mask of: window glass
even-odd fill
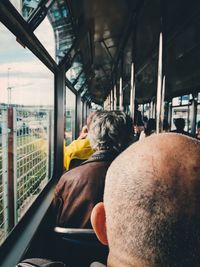
[[[179,107],[172,107],[172,117],[171,126],[171,130],[175,130],[176,128],[174,123],[175,121],[175,119],[179,118],[183,118],[185,121],[185,126],[184,130],[187,131],[188,131],[189,127],[189,106],[181,106]]]
[[[48,17],[45,17],[45,18],[42,22],[36,29],[34,32],[34,33],[36,36],[40,41],[49,53],[54,60],[56,59],[55,46],[55,41],[53,29],[51,24],[49,21]]]
[[[182,96],[176,97],[172,99],[172,112],[171,129],[173,130],[177,129],[176,128],[174,123],[176,118],[183,118],[185,121],[185,126],[184,130],[188,132],[191,132],[192,124],[192,108],[190,100],[193,97],[190,95],[186,95]]]
[[[54,44],[56,41],[56,61],[59,62],[64,57],[71,47],[75,38],[73,27],[69,11],[65,0],[61,0],[53,1],[55,0],[50,0],[43,4],[41,0],[10,0],[10,1],[22,16],[29,24],[34,31],[37,27],[41,28],[38,30],[43,32],[45,28],[47,17],[49,21],[54,32],[55,42],[49,34],[51,34],[49,28],[50,28],[48,24],[48,31],[44,33],[39,35],[39,39],[44,45],[48,50],[50,44],[50,51],[49,51],[53,58],[55,57],[54,48]],[[34,20],[31,15],[37,8],[37,14],[34,14]],[[40,27],[40,23],[42,26]]]
[[[0,125],[0,244],[5,239],[9,231],[22,217],[44,187],[48,181],[52,174],[53,166],[53,144],[54,112],[54,74],[26,48],[25,50],[16,40],[16,37],[0,23]],[[8,192],[12,192],[10,186],[13,188],[13,193],[10,197],[14,200],[14,206],[10,205]]]
[[[181,103],[181,97],[176,97],[172,99],[172,105],[175,106],[182,104]]]
[[[68,145],[70,144],[75,137],[75,117],[76,101],[76,97],[74,93],[68,88],[66,86],[66,100],[65,117],[65,144]]]
[[[182,96],[182,105],[186,105],[189,104],[189,95],[186,95]]]

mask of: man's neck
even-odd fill
[[[128,257],[124,257],[124,258],[120,256],[119,258],[115,256],[115,258],[110,252],[109,256],[108,254],[107,267],[120,267],[118,266],[123,267],[150,267],[148,266],[142,261],[136,258],[128,259]]]

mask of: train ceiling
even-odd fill
[[[88,43],[83,44],[81,51],[85,60],[90,62],[90,72],[92,76],[88,89],[93,101],[97,103],[103,102],[113,86],[113,81],[119,85],[119,78],[123,72],[124,101],[129,102],[130,88],[130,77],[132,57],[132,49],[136,72],[136,96],[139,102],[146,102],[151,100],[156,95],[159,36],[161,29],[161,12],[163,16],[164,45],[163,66],[166,76],[166,98],[184,93],[189,91],[194,92],[199,90],[200,80],[200,70],[198,62],[200,62],[200,52],[199,48],[200,42],[200,2],[197,0],[190,1],[176,0],[171,1],[149,0],[133,0],[129,1],[121,0],[74,0],[69,1],[72,13],[75,21],[79,21],[79,25],[86,27],[89,33]]]

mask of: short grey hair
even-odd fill
[[[132,126],[133,125],[131,117],[125,113],[120,111],[98,111],[94,116],[91,123],[89,132],[88,137],[90,141],[91,145],[94,150],[110,150],[115,149],[118,153],[122,151],[131,143],[133,135]]]
[[[200,142],[192,138],[183,135],[171,133],[166,133],[151,136],[133,144],[113,161],[107,172],[104,193],[104,202],[106,218],[106,227],[110,253],[115,255],[115,261],[122,261],[131,262],[134,258],[142,262],[142,266],[167,267],[165,266],[187,267],[191,266],[195,267],[200,266],[200,255],[199,251],[200,243],[200,172],[199,158],[200,152]]]

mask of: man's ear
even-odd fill
[[[105,211],[103,202],[100,202],[94,207],[91,215],[91,222],[94,230],[96,234],[98,239],[99,239],[102,244],[106,245],[108,244],[106,228],[106,222]]]

